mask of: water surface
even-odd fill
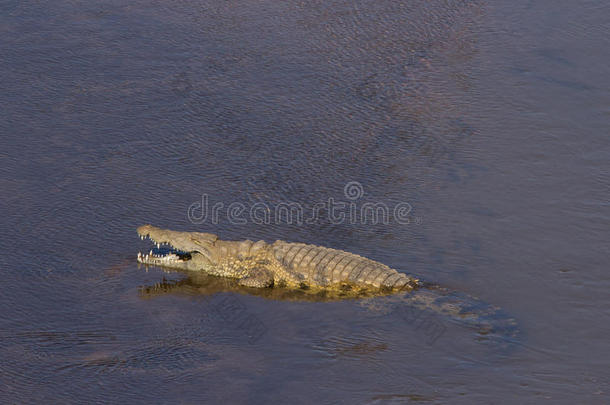
[[[0,132],[2,139],[0,174],[3,253],[0,257],[2,288],[0,392],[8,403],[140,402],[319,403],[606,403],[610,390],[608,237],[610,228],[608,170],[610,147],[607,132],[610,107],[608,6],[602,1],[538,3],[524,0],[503,4],[491,1],[108,1],[58,1],[3,1],[0,5]],[[500,308],[519,323],[519,335],[507,347],[467,325],[438,316],[444,332],[436,337],[382,300],[312,301],[277,299],[201,287],[201,280],[136,265],[136,253],[149,247],[138,239],[134,229],[145,222],[174,229],[214,232],[226,239],[281,239],[312,243],[352,251]],[[299,203],[307,213],[329,198],[348,203],[409,204],[404,222],[332,221],[324,212],[312,223],[233,221],[226,216],[229,205]],[[194,221],[188,209],[203,197],[225,205],[218,220]],[[357,194],[345,195],[346,184],[357,185]]]

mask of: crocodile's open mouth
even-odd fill
[[[154,265],[169,265],[188,261],[192,258],[191,253],[182,251],[173,247],[170,243],[166,242],[156,241],[149,235],[138,234],[142,240],[147,239],[151,240],[156,246],[146,254],[138,251],[137,260],[140,263]]]

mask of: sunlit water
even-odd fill
[[[93,2],[65,1],[4,1],[0,3],[0,135],[1,240],[0,393],[7,403],[73,402],[284,403],[607,403],[609,396],[610,277],[608,271],[610,225],[608,172],[610,145],[607,134],[610,109],[609,8],[603,1],[570,2],[406,1],[113,1]],[[225,239],[281,239],[312,243],[352,251],[499,308],[518,323],[518,337],[492,339],[466,323],[421,312],[441,325],[443,333],[431,334],[418,317],[383,299],[326,301],[249,295],[183,275],[136,265],[136,253],[150,247],[138,239],[134,229],[145,222],[174,229],[215,232]],[[322,209],[315,221],[258,223],[247,214],[256,203],[275,213],[282,202],[302,205],[306,221],[328,199],[347,204],[339,221]],[[359,209],[366,203],[408,207],[398,222],[393,214],[377,225],[350,216],[349,202]],[[197,211],[205,197],[210,207],[223,203],[217,218]],[[229,217],[232,202],[247,210]]]

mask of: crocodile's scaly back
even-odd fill
[[[278,240],[272,246],[272,251],[275,258],[287,271],[299,276],[302,282],[308,285],[323,287],[341,283],[346,283],[377,288],[402,289],[414,288],[418,281],[385,265],[358,255],[343,251],[319,246],[300,243],[290,243]]]

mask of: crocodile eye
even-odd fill
[[[204,256],[209,259],[210,259],[211,253],[208,249],[202,246],[199,249],[192,251],[198,253]]]

